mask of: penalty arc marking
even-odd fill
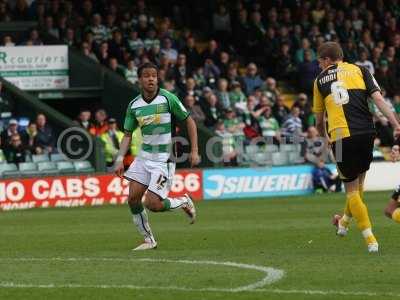
[[[128,285],[95,285],[73,284],[29,284],[9,282],[0,282],[0,288],[85,288],[114,288],[137,289],[152,289],[171,290],[194,291],[236,292],[250,291],[258,289],[278,281],[283,278],[284,274],[283,270],[270,267],[248,264],[232,262],[222,262],[206,260],[179,260],[163,259],[141,258],[132,259],[120,258],[63,258],[56,257],[52,258],[0,258],[0,261],[17,261],[21,262],[48,261],[73,262],[78,261],[103,261],[126,262],[135,261],[155,263],[164,263],[209,265],[233,267],[235,268],[259,271],[264,275],[262,279],[250,284],[233,288],[216,288],[212,287],[208,288],[192,288],[172,286],[163,287]]]

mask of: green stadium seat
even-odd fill
[[[281,144],[280,147],[280,151],[291,152],[299,151],[296,149],[298,149],[297,144]]]
[[[18,175],[19,173],[18,169],[16,164],[10,163],[4,163],[0,164],[0,176],[3,177],[8,177],[13,175],[14,174]]]
[[[63,161],[65,160],[64,156],[61,154],[57,153],[55,154],[51,154],[50,157],[50,161],[56,162]]]
[[[259,150],[259,146],[257,145],[251,144],[247,146],[246,145],[245,152],[248,154],[254,154],[258,152]]]
[[[289,160],[287,152],[275,152],[277,153],[272,153],[272,165],[276,166],[280,166],[287,165],[289,162]]]
[[[51,174],[55,174],[59,173],[57,167],[56,163],[54,162],[41,162],[37,164],[38,170],[39,171],[42,173],[43,171],[43,173],[51,175]]]
[[[272,163],[272,153],[264,152],[260,152],[256,153],[254,158],[255,162],[259,165],[267,165],[271,163]]]
[[[20,174],[26,176],[30,176],[40,174],[37,168],[37,164],[33,162],[25,162],[19,164],[19,170]]]
[[[80,172],[85,173],[94,172],[95,170],[92,166],[90,162],[91,161],[76,161],[72,164],[74,164],[75,170],[76,172]]]
[[[48,162],[49,160],[49,156],[46,154],[40,154],[38,155],[32,155],[32,162],[36,163],[43,162]]]
[[[69,161],[58,161],[57,163],[56,161],[56,166],[59,173],[65,174],[70,173],[75,173],[75,168],[73,163]]]
[[[279,151],[279,147],[278,146],[273,144],[268,144],[270,145],[266,145],[265,151],[270,153],[274,153]]]

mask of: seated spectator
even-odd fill
[[[310,55],[310,59],[311,61],[316,59],[316,55],[314,50],[311,49],[311,45],[309,40],[307,38],[303,38],[302,41],[301,48],[296,51],[295,58],[296,63],[299,64],[303,63],[305,59],[305,53],[308,51]]]
[[[231,85],[231,89],[229,93],[229,101],[230,99],[231,106],[237,109],[244,110],[244,109],[247,104],[246,97],[242,90],[241,85],[238,81],[233,81]]]
[[[288,116],[290,112],[289,108],[285,105],[283,96],[279,95],[277,98],[277,100],[273,106],[272,109],[274,117],[275,117],[281,126]]]
[[[132,29],[133,30],[129,31],[129,35],[128,38],[126,42],[130,54],[134,56],[137,55],[139,49],[143,49],[144,47],[144,42],[139,38],[138,33],[136,30]]]
[[[178,54],[177,50],[172,47],[172,43],[171,39],[167,38],[166,38],[163,43],[163,46],[161,50],[161,53],[167,57],[169,61],[173,64],[177,61],[178,55]]]
[[[21,132],[20,136],[22,143],[31,154],[37,154],[42,153],[41,148],[37,149],[39,146],[37,140],[37,133],[38,135],[37,124],[33,121],[31,121],[28,126],[25,130]]]
[[[200,67],[196,69],[193,75],[193,79],[195,80],[196,84],[196,86],[200,89],[201,89],[205,88],[207,84],[207,80],[204,73],[204,68]]]
[[[202,53],[202,61],[204,62],[208,59],[212,60],[213,63],[216,63],[219,59],[220,56],[220,52],[218,48],[218,43],[214,40],[213,39],[208,42],[208,46]]]
[[[133,59],[129,59],[128,63],[127,61],[127,66],[124,70],[123,72],[124,74],[124,78],[131,83],[135,85],[138,83],[137,68]]]
[[[228,132],[226,129],[223,121],[218,121],[215,128],[215,132],[218,136],[222,138],[222,149],[223,161],[225,166],[237,166],[237,157],[238,153],[235,149],[235,140],[232,133]]]
[[[90,130],[90,129],[93,125],[91,121],[91,111],[88,109],[81,109],[81,110],[76,121],[75,122],[80,126],[88,131]]]
[[[296,143],[303,132],[302,122],[299,116],[300,116],[300,109],[297,107],[293,106],[291,109],[291,113],[282,125],[282,136],[286,138],[286,142],[289,143]]]
[[[303,63],[300,64],[298,69],[299,73],[299,80],[301,89],[306,92],[306,93],[311,95],[312,94],[313,84],[314,80],[319,73],[320,71],[319,65],[317,60],[313,59],[312,54],[310,50],[306,50],[304,53],[304,59]]]
[[[228,70],[230,65],[230,58],[228,53],[224,51],[223,50],[220,54],[220,57],[217,63],[218,68],[220,69],[221,75],[222,77],[226,78],[228,74]]]
[[[300,93],[296,101],[293,105],[299,108],[300,110],[300,117],[302,121],[303,127],[305,129],[309,128],[308,127],[309,122],[309,118],[312,112],[312,109],[310,101],[308,101],[308,98],[306,94],[302,93]]]
[[[274,78],[270,77],[267,77],[260,90],[264,93],[262,94],[266,95],[270,100],[272,105],[273,104],[275,103],[278,96],[279,94],[280,96],[280,91],[278,90],[276,81]]]
[[[10,138],[10,144],[4,148],[4,154],[8,163],[11,163],[18,164],[22,162],[25,162],[26,150],[26,149],[22,143],[21,139],[19,134],[13,134]]]
[[[88,31],[92,32],[95,43],[99,45],[103,42],[107,40],[107,29],[102,23],[102,18],[100,14],[96,13],[97,14],[94,14],[92,18],[92,22],[91,26],[88,27],[87,31]]]
[[[12,103],[9,98],[5,92],[3,86],[3,84],[0,80],[0,117],[3,113],[7,113],[8,115],[12,115],[11,110],[12,112]]]
[[[108,65],[109,69],[117,74],[121,76],[124,76],[123,71],[120,66],[117,59],[113,57],[112,56],[109,60]]]
[[[207,96],[206,97],[206,101],[202,101],[201,103],[202,105],[202,109],[205,115],[205,126],[211,128],[215,126],[217,122],[220,118],[222,109],[219,103],[218,104],[218,99],[215,94],[211,93]]]
[[[124,133],[118,129],[116,121],[113,117],[108,120],[108,130],[99,136],[104,144],[104,151],[107,168],[110,169],[113,165],[117,156],[119,150],[120,144],[124,135]]]
[[[29,37],[27,41],[24,43],[27,45],[32,45],[36,46],[43,45],[43,43],[41,39],[40,38],[39,32],[36,28],[32,29],[29,35]]]
[[[325,166],[324,160],[320,160],[317,164],[312,171],[312,176],[314,191],[317,192],[341,192],[341,183],[340,179],[338,175],[334,175],[330,169]]]
[[[189,94],[185,96],[184,100],[184,104],[186,108],[190,114],[192,118],[197,122],[195,123],[201,124],[204,122],[206,117],[199,104],[197,104],[195,99],[193,95],[189,95]]]
[[[93,125],[89,130],[89,131],[92,135],[99,136],[104,133],[108,131],[107,115],[106,111],[103,109],[98,109],[95,113],[95,120]]]
[[[125,45],[123,39],[123,37],[121,31],[117,30],[115,30],[112,34],[112,39],[108,42],[109,48],[108,46],[109,55],[117,59],[118,63],[121,64],[124,62]]]
[[[234,109],[229,108],[225,110],[224,125],[226,130],[233,135],[234,138],[236,143],[239,143],[244,141],[245,139],[245,135],[243,129],[245,128],[245,124],[238,118],[233,110]]]
[[[319,134],[316,128],[312,126],[308,128],[307,132],[306,143],[305,160],[315,165],[319,163],[321,160],[326,161],[328,157],[328,150],[326,146],[325,142],[323,138],[319,136]]]
[[[44,29],[43,27],[44,32],[52,36],[53,36],[58,39],[60,38],[60,33],[58,28],[54,26],[54,20],[52,16],[46,16],[45,20]]]
[[[288,80],[292,79],[294,73],[296,69],[295,66],[292,56],[290,52],[290,48],[289,44],[285,43],[280,46],[280,51],[276,59],[274,66],[274,70],[275,76],[279,79],[283,79]]]
[[[267,139],[268,143],[270,140],[275,144],[279,144],[280,140],[280,128],[279,124],[272,114],[272,110],[270,106],[266,106],[263,113],[261,115],[258,119],[258,121],[262,136]]]
[[[183,90],[183,94],[182,92],[183,98],[189,95],[194,97],[194,98],[197,103],[200,99],[201,93],[201,91],[197,88],[195,80],[191,77],[188,77],[186,80],[186,84]]]
[[[369,60],[368,59],[368,55],[369,57],[368,51],[364,50],[360,52],[360,58],[359,60],[355,62],[355,64],[366,68],[369,70],[372,75],[376,72],[375,71],[373,63]]]
[[[221,78],[218,80],[216,93],[215,93],[218,98],[219,103],[221,104],[223,109],[231,108],[231,104],[228,89],[228,82],[225,78]]]
[[[386,60],[382,60],[379,65],[379,67],[376,72],[375,77],[381,88],[385,90],[388,95],[388,96],[392,96],[397,93],[398,89],[397,85],[397,80],[395,74],[390,69],[387,61]]]
[[[110,57],[109,50],[109,46],[107,42],[102,42],[100,45],[97,56],[98,60],[102,65],[107,66],[109,62]]]
[[[248,96],[249,95],[256,89],[262,86],[263,82],[261,78],[258,74],[258,70],[256,64],[254,63],[249,63],[247,66],[246,70],[246,74],[243,78],[243,80],[245,87],[245,92]]]
[[[395,94],[393,98],[393,105],[396,113],[400,118],[400,96],[399,94]]]
[[[229,12],[224,4],[220,4],[218,7],[217,11],[213,14],[212,21],[213,29],[214,33],[218,40],[222,41],[226,42],[225,41],[229,40],[230,34],[232,29],[231,28],[231,21]]]
[[[214,62],[212,59],[208,58],[205,60],[204,69],[204,76],[206,80],[206,84],[211,87],[215,88],[216,84],[217,81],[220,76],[220,71],[218,67]]]
[[[146,51],[148,51],[155,47],[158,48],[161,46],[160,41],[157,37],[157,33],[155,29],[153,28],[151,28],[147,33],[147,35],[143,42]]]
[[[12,135],[19,134],[18,121],[15,119],[10,119],[8,123],[7,129],[3,130],[0,135],[1,143],[4,147],[8,147],[6,146],[10,145]]]
[[[99,63],[99,61],[97,57],[92,51],[91,47],[90,47],[89,43],[85,42],[83,42],[81,46],[82,54],[87,57],[98,63]]]
[[[47,119],[45,115],[41,113],[39,113],[36,118],[37,131],[36,138],[36,153],[39,154],[46,153],[50,153],[54,152],[55,148],[55,136],[54,136],[52,128],[47,124]]]
[[[6,35],[3,37],[2,46],[8,47],[12,47],[15,46],[15,42],[14,44],[12,37],[10,35]]]
[[[1,142],[1,138],[0,141],[0,164],[6,162],[7,160],[6,161],[6,156],[5,156]]]
[[[353,40],[351,39],[349,39],[346,43],[343,48],[344,57],[345,61],[346,61],[350,63],[355,63],[358,59],[358,52],[355,44]]]
[[[193,38],[192,36],[188,38],[186,42],[186,46],[182,49],[182,53],[184,53],[186,55],[187,61],[188,64],[195,68],[199,67],[201,64],[201,57],[196,47],[194,36]]]
[[[185,54],[180,53],[176,62],[176,63],[171,70],[170,68],[170,73],[168,77],[170,77],[174,79],[176,83],[178,88],[183,89],[185,88],[186,80],[186,78],[192,75],[192,71],[190,66],[188,66],[186,62],[186,58]]]

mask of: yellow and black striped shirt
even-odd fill
[[[380,91],[379,86],[373,76],[366,68],[345,62],[332,65],[327,68],[319,74],[314,83],[314,92],[313,109],[315,113],[327,112],[328,118],[328,133],[332,141],[335,141],[347,137],[360,134],[375,133],[372,115],[369,109],[367,100],[370,95],[376,91]]]

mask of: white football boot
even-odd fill
[[[154,237],[151,236],[144,239],[144,242],[132,250],[135,251],[145,250],[156,249],[157,247],[157,243],[154,238]]]
[[[182,206],[182,209],[190,219],[190,224],[192,224],[195,222],[196,218],[196,209],[194,204],[191,198],[188,194],[185,194],[184,197],[185,197],[187,202]]]
[[[337,229],[336,233],[337,235],[342,237],[346,236],[348,232],[348,228],[340,225],[340,219],[343,217],[337,214],[333,216],[332,223]]]
[[[377,243],[370,243],[372,244],[368,244],[368,252],[371,253],[378,253],[379,251],[379,244]]]

